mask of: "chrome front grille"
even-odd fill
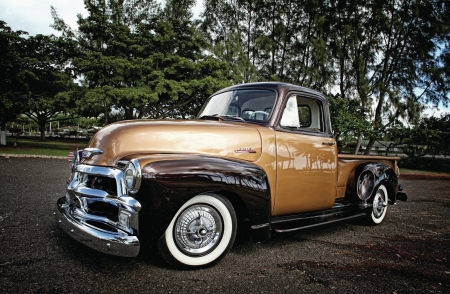
[[[91,225],[95,223],[100,225],[119,229],[131,234],[137,233],[138,227],[138,213],[141,207],[138,201],[128,195],[124,182],[124,174],[121,168],[93,166],[80,164],[75,166],[68,185],[66,198],[68,206],[72,207],[72,216],[81,221]],[[130,221],[125,224],[120,222],[120,215],[127,215]]]
[[[115,196],[117,196],[117,189],[116,180],[117,179],[100,176],[96,176],[88,175],[86,182],[86,187],[87,187],[104,191],[108,193],[108,195]]]

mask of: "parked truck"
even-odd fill
[[[154,243],[166,261],[175,267],[190,268],[210,266],[223,258],[232,247],[238,228],[248,225],[254,242],[268,241],[272,234],[288,232],[344,220],[360,219],[370,225],[379,225],[386,216],[388,205],[408,198],[398,183],[399,170],[397,165],[398,157],[364,156],[338,154],[335,137],[331,125],[327,98],[320,93],[300,86],[275,82],[238,84],[217,92],[208,99],[196,118],[192,120],[145,120],[123,121],[108,125],[94,135],[87,148],[77,153],[65,196],[57,200],[56,213],[61,228],[76,240],[100,252],[121,256],[132,257],[137,255],[142,247]]]

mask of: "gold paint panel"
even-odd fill
[[[277,182],[275,202],[273,215],[285,215],[294,213],[314,211],[331,208],[335,202],[337,173],[337,150],[335,145],[332,146],[325,144],[334,142],[333,138],[277,131],[276,133],[277,159]]]
[[[254,125],[250,124],[218,122],[212,121],[146,121],[131,121],[112,124],[98,131],[91,141],[89,147],[102,149],[104,153],[86,161],[87,164],[112,166],[123,157],[133,154],[172,153],[200,154],[254,161],[261,157],[261,137]],[[238,153],[234,151],[244,147],[253,149],[257,153]]]

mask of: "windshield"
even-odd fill
[[[267,121],[272,111],[276,97],[276,91],[268,90],[250,89],[252,90],[241,90],[225,92],[211,97],[206,103],[200,112],[197,118],[201,118],[207,116],[215,116],[219,117],[222,116],[239,117],[247,121]]]

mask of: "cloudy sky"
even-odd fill
[[[86,16],[87,12],[84,8],[84,0],[17,0],[7,1],[5,0],[0,2],[0,20],[4,21],[15,31],[20,30],[27,31],[30,35],[43,34],[58,34],[55,30],[50,27],[53,22],[51,15],[50,9],[51,5],[55,7],[60,17],[73,28],[77,27],[76,21],[77,19],[76,15],[80,13]],[[203,0],[197,0],[197,4],[193,11],[195,16],[199,14],[203,7]]]
[[[83,0],[15,0],[13,1],[0,1],[0,19],[6,22],[9,27],[15,31],[20,30],[27,31],[30,35],[43,34],[56,34],[57,32],[49,26],[53,23],[50,11],[50,7],[53,6],[57,9],[58,14],[73,28],[76,28],[76,16],[78,12],[86,15]]]

